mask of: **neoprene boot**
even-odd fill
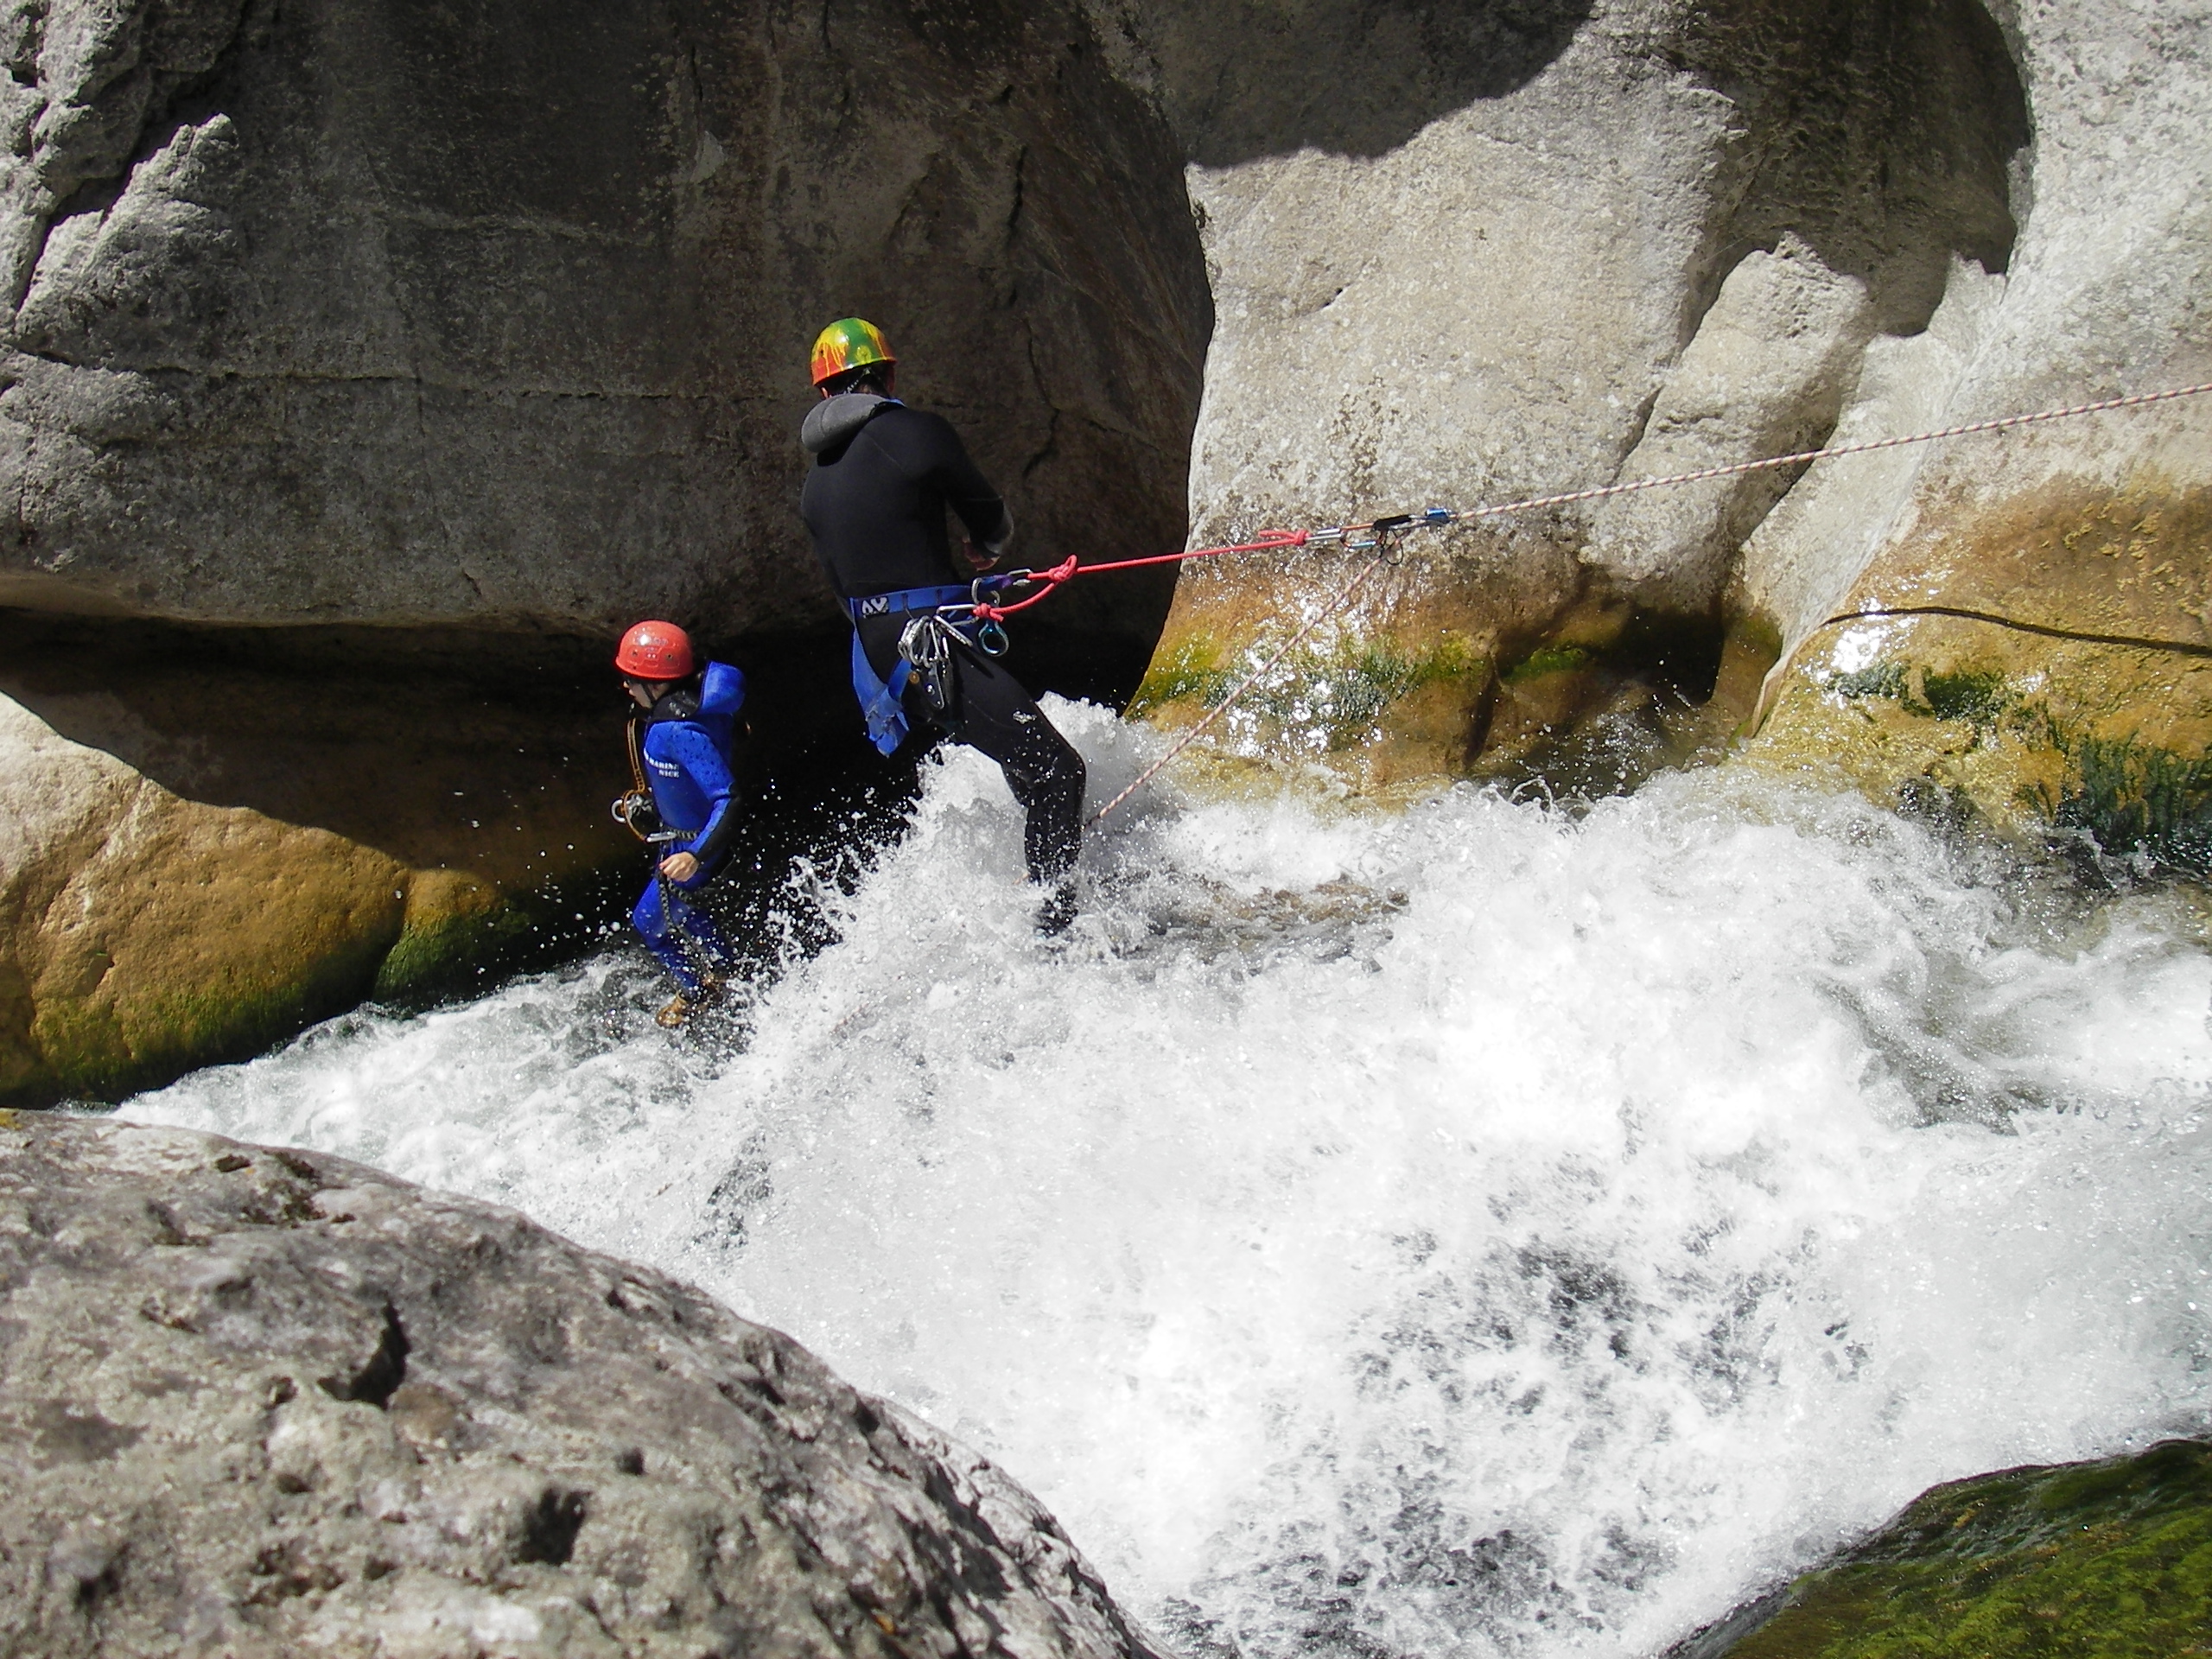
[[[726,988],[721,976],[709,973],[702,976],[701,988],[695,994],[678,993],[655,1014],[656,1024],[664,1029],[675,1030],[683,1027],[695,1013],[715,1006],[723,1000]]]

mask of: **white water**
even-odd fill
[[[649,1023],[662,987],[624,953],[422,1017],[350,1015],[256,1063],[197,1074],[125,1113],[346,1154],[422,1181],[513,1204],[575,1238],[683,1274],[995,1456],[1050,1504],[1131,1607],[1186,1653],[1228,1641],[1249,1656],[1316,1651],[1360,1632],[1407,1655],[1647,1655],[1943,1478],[2203,1431],[2212,1403],[2211,964],[2174,899],[2084,905],[1866,806],[1715,772],[1669,778],[1580,820],[1465,791],[1400,816],[1331,814],[1294,802],[1135,808],[1086,854],[1090,908],[1064,949],[1030,938],[1014,810],[988,765],[958,751],[932,773],[911,834],[837,910],[843,938],[760,998],[748,1043],[671,1040]],[[1086,709],[1060,709],[1104,798],[1157,741]]]

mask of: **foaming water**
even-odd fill
[[[268,1057],[134,1100],[126,1114],[327,1149],[518,1206],[578,1239],[684,1274],[995,1456],[1050,1503],[1131,1606],[1189,1652],[1647,1655],[1939,1480],[2012,1464],[2088,1456],[2205,1425],[2212,1405],[2211,963],[2171,900],[2088,901],[1869,807],[1719,772],[1673,777],[1576,819],[1468,790],[1391,817],[1281,801],[1138,808],[1087,855],[1088,910],[1064,945],[1031,937],[1015,813],[988,764],[959,751],[930,774],[910,832],[849,895],[821,891],[842,935],[713,1033],[672,1041],[649,1022],[658,986],[620,953],[428,1015],[352,1014]],[[1086,709],[1058,709],[1103,789],[1119,788],[1157,741]]]

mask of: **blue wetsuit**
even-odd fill
[[[728,969],[735,960],[733,951],[711,918],[682,895],[702,888],[715,875],[734,831],[736,794],[728,750],[734,708],[742,696],[742,677],[721,664],[709,664],[703,697],[686,690],[671,692],[645,716],[640,750],[655,806],[664,826],[685,837],[655,848],[655,874],[632,912],[632,922],[649,949],[691,997],[702,990],[702,982],[683,946],[687,940],[703,952],[715,969]],[[693,877],[678,884],[658,872],[658,863],[678,852],[690,852],[701,866]]]

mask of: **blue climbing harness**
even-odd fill
[[[995,655],[1005,650],[1003,632],[994,623],[977,624],[972,614],[959,614],[980,601],[983,594],[1006,588],[1020,578],[1013,575],[991,575],[970,583],[913,588],[850,599],[845,602],[855,627],[851,652],[852,682],[872,741],[885,756],[893,753],[909,734],[909,727],[901,700],[912,677],[916,664],[903,654],[887,680],[876,673],[863,648],[858,625],[865,618],[928,613],[969,643]],[[996,634],[995,650],[993,639],[985,636],[986,629]]]

